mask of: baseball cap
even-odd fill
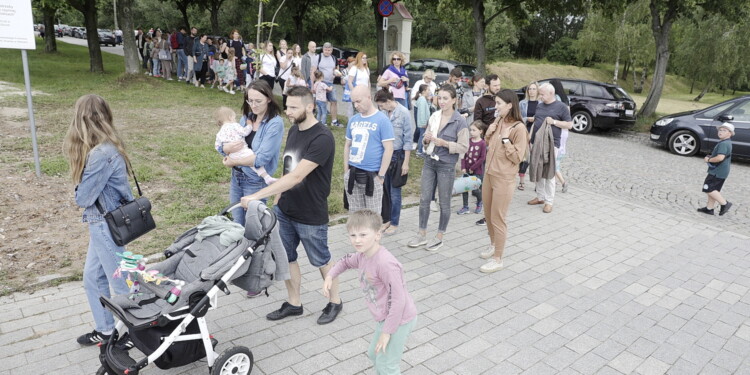
[[[735,135],[735,128],[733,124],[726,122],[719,125],[718,124],[717,128],[725,128],[730,131],[731,135]]]

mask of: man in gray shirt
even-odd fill
[[[317,45],[313,40],[308,43],[308,50],[306,54],[302,57],[301,64],[301,71],[304,77],[306,83],[309,89],[312,89],[312,83],[311,79],[313,71],[312,66],[313,61],[317,61],[317,54],[315,53]]]
[[[333,49],[331,43],[327,42],[323,46],[323,52],[314,59],[312,61],[312,73],[314,73],[316,69],[323,73],[323,82],[330,87],[333,87],[334,78],[342,75],[338,70],[336,57],[332,55]],[[341,126],[337,119],[337,102],[335,90],[327,91],[327,100],[330,104],[330,111],[332,119],[331,125],[336,126]]]

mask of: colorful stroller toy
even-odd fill
[[[262,202],[254,201],[249,204],[244,231],[241,225],[232,222],[224,215],[239,205],[228,206],[218,215],[206,218],[200,225],[187,231],[165,250],[166,260],[149,266],[142,257],[125,252],[118,271],[128,275],[131,294],[107,298],[102,296],[100,300],[119,320],[110,339],[100,345],[100,367],[97,374],[136,375],[151,363],[162,369],[178,367],[206,358],[211,375],[249,374],[253,367],[253,354],[246,346],[231,347],[219,355],[214,350],[218,342],[210,336],[205,317],[208,311],[216,308],[219,291],[229,294],[228,284],[232,283],[242,289],[256,293],[265,290],[273,281],[289,279],[289,272],[282,266],[288,263],[278,232],[276,217]],[[128,340],[147,357],[137,360],[129,354]]]

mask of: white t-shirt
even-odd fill
[[[286,80],[291,76],[291,60],[285,69],[284,64],[289,60],[289,56],[288,54],[283,56],[279,59],[280,69],[279,74],[280,74],[279,78]]]
[[[350,67],[348,73],[350,83],[351,82],[353,87],[362,85],[366,87],[370,87],[370,80],[369,78],[370,74],[369,69],[365,68],[363,69],[359,69],[355,67]],[[356,78],[356,86],[355,83],[355,76]]]
[[[270,76],[275,77],[275,73],[276,61],[275,57],[272,55],[266,54],[261,55],[261,64],[262,64],[261,68],[265,74],[260,75],[266,75]]]
[[[420,86],[423,84],[427,84],[426,83],[423,79],[419,79],[413,86],[411,86],[412,90],[411,93],[412,95],[416,95],[416,91],[418,91]],[[434,95],[434,94],[437,89],[437,85],[433,79],[428,85],[430,91],[430,95]]]

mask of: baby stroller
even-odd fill
[[[280,243],[275,214],[261,202],[253,201],[248,206],[244,236],[227,246],[227,240],[219,233],[207,236],[199,229],[211,218],[232,225],[224,215],[238,205],[227,207],[218,216],[206,218],[202,224],[187,231],[165,250],[166,260],[152,265],[143,265],[135,275],[140,291],[108,298],[102,296],[99,301],[119,319],[109,340],[100,344],[100,367],[96,374],[135,375],[152,362],[161,369],[178,367],[206,358],[210,375],[249,374],[253,367],[253,354],[246,346],[230,347],[220,355],[213,350],[218,343],[209,333],[205,317],[208,311],[216,308],[219,291],[230,294],[228,287],[230,282],[245,290],[259,292],[268,287],[274,278],[275,262],[287,262],[285,252],[271,249]],[[147,357],[137,360],[130,356],[128,345],[122,345],[129,339]],[[149,276],[158,273],[161,279],[157,283]]]

